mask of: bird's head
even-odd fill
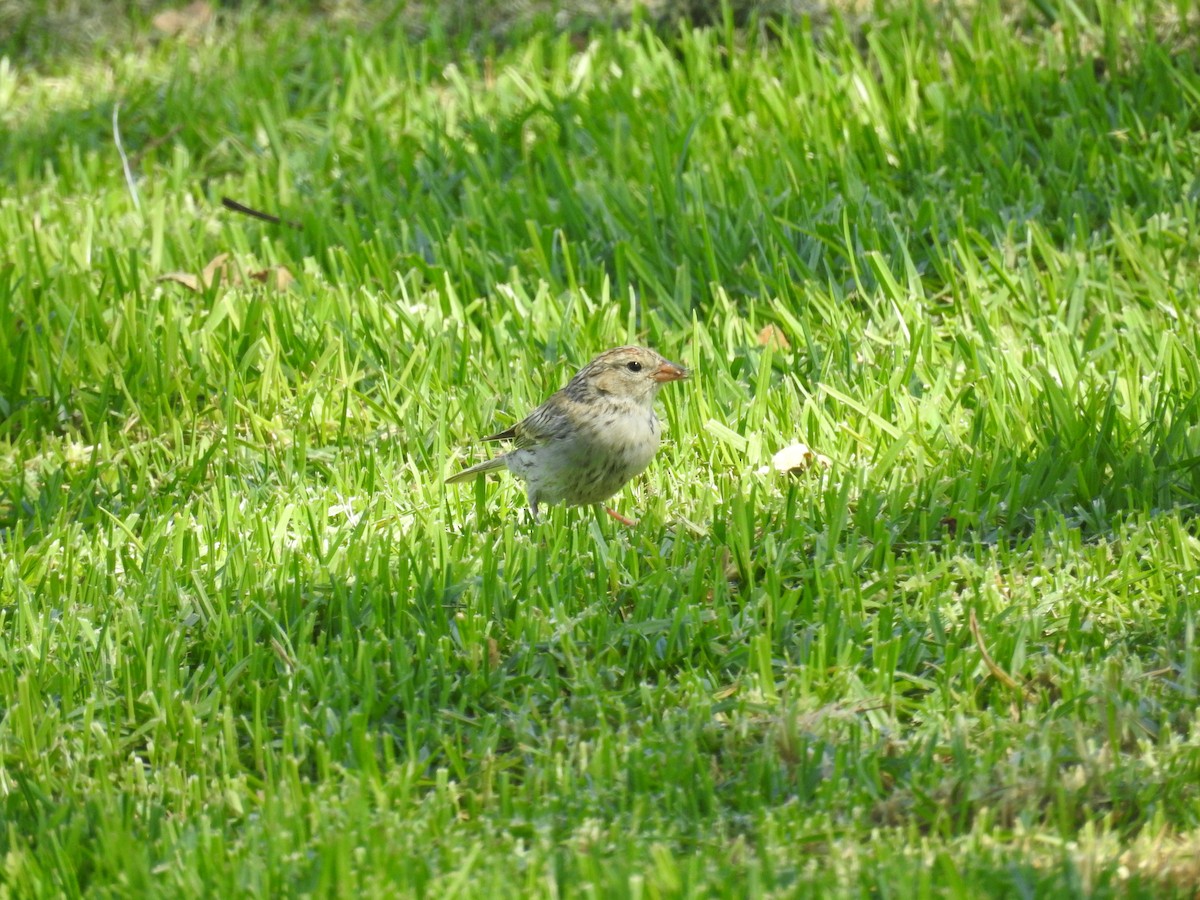
[[[606,351],[595,358],[572,378],[572,385],[590,393],[628,399],[647,406],[651,405],[658,390],[664,383],[686,379],[689,373],[685,368],[669,361],[653,350],[634,346],[625,346]]]

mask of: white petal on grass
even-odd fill
[[[795,443],[779,451],[772,457],[771,464],[760,468],[757,474],[764,475],[774,471],[783,474],[798,474],[807,470],[815,465],[828,469],[832,464],[832,460],[828,457],[813,450],[803,443]]]

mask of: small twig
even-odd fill
[[[1022,686],[995,663],[984,644],[974,609],[969,612],[969,626],[985,664],[992,676],[1008,687],[1019,690]]]
[[[122,162],[125,179],[130,192],[135,209],[140,210],[139,198],[128,158],[123,148],[119,128],[119,102],[114,104],[112,120],[114,141]]]
[[[237,201],[227,197],[222,197],[222,205],[228,209],[273,224],[281,224],[296,229],[302,229],[302,225],[297,222],[283,219],[279,217],[247,206]]]
[[[1153,678],[1157,678],[1168,674],[1172,674],[1176,671],[1175,667],[1165,667],[1142,673],[1139,677],[1144,679]]]

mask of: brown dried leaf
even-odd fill
[[[757,338],[759,344],[763,346],[769,346],[776,350],[781,350],[785,351],[790,349],[790,344],[781,329],[773,324],[768,324],[758,333]]]
[[[277,290],[284,291],[296,280],[285,266],[273,266],[266,269],[249,273],[249,278],[273,287]]]
[[[237,272],[229,263],[229,253],[221,253],[214,257],[206,266],[201,275],[201,281],[205,288],[212,287],[219,273],[221,284],[235,284],[239,282],[240,278]]]
[[[169,37],[177,36],[186,32],[197,30],[212,21],[214,14],[213,6],[203,0],[197,0],[180,9],[166,10],[153,17],[152,22],[154,29]]]
[[[195,292],[200,292],[211,287],[219,274],[221,282],[225,284],[237,283],[241,280],[237,272],[229,263],[229,253],[221,253],[212,259],[204,269],[199,276],[185,272],[174,272],[159,276],[156,280],[160,282],[165,281],[171,281],[182,285]]]
[[[193,274],[185,272],[175,272],[159,276],[156,281],[160,282],[167,281],[172,281],[182,285],[195,292],[200,292],[202,288],[199,277]]]

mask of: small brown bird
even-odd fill
[[[536,521],[539,503],[581,505],[603,502],[646,468],[660,445],[660,426],[652,405],[662,384],[687,378],[687,370],[646,348],[627,346],[605,351],[576,373],[570,382],[515,426],[482,439],[486,441],[514,440],[514,447],[506,453],[470,467],[448,478],[447,483],[461,482],[504,467],[526,482],[529,507]],[[637,524],[606,507],[608,514],[628,525]]]

